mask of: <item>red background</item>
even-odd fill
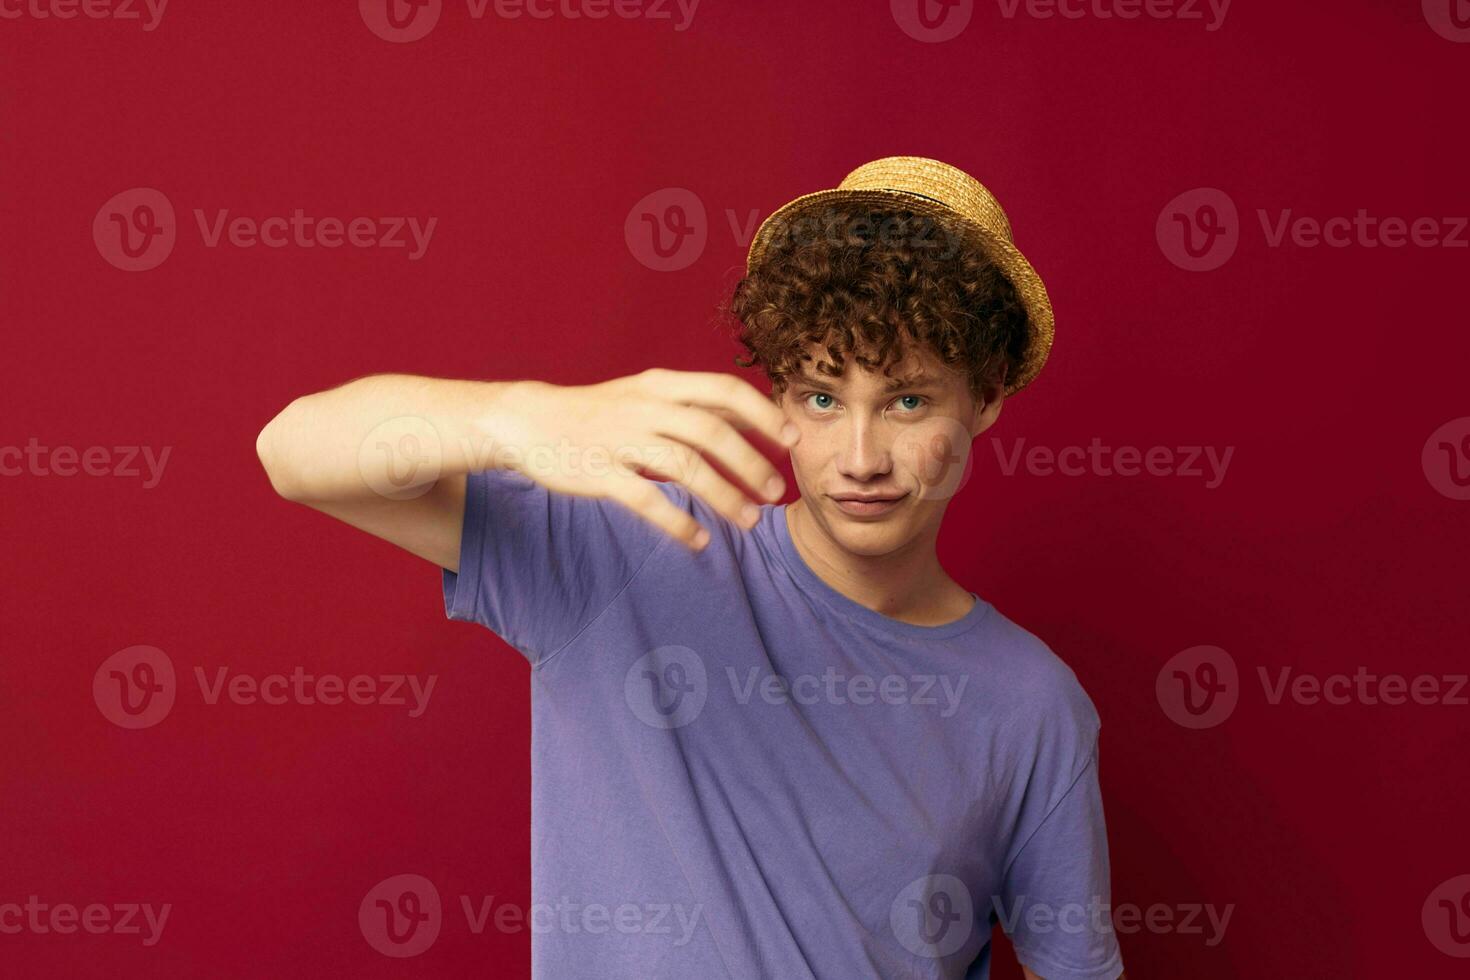
[[[1268,247],[1254,213],[1447,217],[1467,214],[1464,108],[1470,49],[1431,32],[1417,2],[1234,3],[1221,30],[1178,19],[1007,19],[988,2],[954,41],[923,44],[900,31],[886,3],[705,1],[682,33],[667,20],[472,19],[459,0],[424,40],[392,45],[371,34],[353,3],[174,3],[154,32],[117,20],[0,20],[4,444],[172,446],[163,481],[25,475],[0,478],[5,546],[0,621],[0,902],[172,903],[161,943],[118,935],[0,935],[0,974],[43,977],[527,976],[529,935],[468,932],[456,896],[528,903],[528,667],[489,632],[444,621],[436,569],[272,494],[252,451],[257,430],[292,397],[374,371],[591,382],[652,366],[730,371],[737,350],[712,319],[745,255],[728,222],[834,183],[859,162],[894,153],[933,156],[970,170],[998,194],[1057,307],[1057,344],[1046,370],[976,445],[977,472],[950,509],[940,554],[951,574],[1049,642],[1075,668],[1100,710],[1115,903],[1236,906],[1223,944],[1169,931],[1122,936],[1129,977],[1461,976],[1465,966],[1430,945],[1419,912],[1432,888],[1469,870],[1466,707],[1268,704],[1255,671],[1447,673],[1466,670],[1466,504],[1436,493],[1419,462],[1428,434],[1469,411],[1463,249]],[[417,262],[398,250],[204,247],[192,209],[241,215],[438,216],[430,250]],[[439,674],[430,709],[204,704],[193,667],[260,674]],[[1029,444],[1236,447],[1219,489],[1190,478],[1001,475],[991,439]],[[357,903],[381,879],[409,871],[432,879],[451,908],[437,944],[410,961],[380,956],[357,930]],[[92,676],[107,655],[136,643],[161,647],[181,672],[180,700],[162,724],[139,732],[113,726],[90,698]],[[1201,643],[1224,647],[1242,669],[1241,705],[1224,725],[1192,732],[1167,720],[1154,681],[1171,655]],[[179,212],[178,246],[156,270],[126,273],[103,261],[90,230],[104,201],[134,186],[159,188]],[[1186,272],[1160,252],[1154,223],[1168,200],[1197,186],[1223,189],[1241,209],[1240,250],[1216,272]],[[636,201],[666,186],[691,189],[709,210],[709,246],[683,271],[651,271],[628,248],[623,222]],[[1019,975],[1003,951],[995,976]]]

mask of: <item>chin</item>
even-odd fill
[[[829,500],[824,502],[825,522],[831,536],[849,553],[870,557],[882,556],[898,549],[913,537],[913,524],[907,507],[902,507],[878,519],[858,519],[846,513]]]

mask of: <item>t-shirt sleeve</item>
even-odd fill
[[[1095,740],[1084,767],[1014,858],[1006,874],[997,911],[1021,962],[1045,980],[1114,980],[1124,969],[1111,918],[1110,872],[1105,823],[1098,775],[1097,744]]]
[[[620,503],[609,499],[554,493],[521,474],[506,470],[487,470],[468,474],[458,573],[443,569],[443,593],[447,618],[485,625],[525,656],[535,668],[577,636],[612,603],[667,535]],[[655,484],[684,510],[683,489],[672,483]]]

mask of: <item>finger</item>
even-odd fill
[[[609,476],[608,497],[625,506],[660,530],[696,551],[702,550],[709,540],[709,533],[688,513],[675,506],[653,482],[637,475]]]
[[[741,378],[716,372],[692,372],[653,368],[639,376],[643,391],[654,397],[729,413],[736,428],[757,430],[774,443],[788,447],[794,445],[799,435],[794,425],[787,431],[788,421],[784,412],[767,397]]]
[[[690,446],[720,463],[749,487],[755,496],[774,501],[779,500],[785,489],[783,479],[774,465],[736,430],[731,423],[702,408],[675,405],[659,407],[657,418],[651,423],[657,433]],[[723,498],[723,487],[717,489]],[[730,485],[721,479],[721,484]],[[712,469],[706,465],[701,469]]]
[[[759,510],[740,489],[722,477],[708,461],[695,448],[685,444],[668,441],[657,445],[657,449],[648,462],[640,464],[641,470],[666,478],[682,485],[732,522],[748,530],[759,520]]]

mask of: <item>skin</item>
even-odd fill
[[[787,507],[788,526],[798,551],[815,573],[837,591],[878,612],[907,623],[932,627],[964,617],[975,600],[940,566],[935,549],[940,526],[971,449],[971,441],[997,421],[1005,397],[1002,384],[991,384],[974,396],[964,375],[946,366],[928,348],[912,348],[884,374],[860,367],[847,355],[841,376],[833,379],[805,364],[801,377],[792,377],[777,401],[802,434],[790,457],[801,498]],[[880,516],[855,516],[843,511],[832,497],[852,493],[903,496],[896,506]],[[814,347],[808,357],[821,356]],[[909,382],[892,388],[894,380]]]
[[[996,382],[973,395],[964,376],[946,367],[930,350],[910,349],[889,372],[894,379],[917,378],[915,382],[890,389],[890,377],[858,367],[850,355],[838,379],[806,369],[801,379],[792,379],[775,401],[802,434],[790,457],[801,498],[787,507],[788,526],[798,551],[815,573],[836,590],[875,611],[918,626],[941,625],[963,617],[975,600],[942,569],[935,551],[940,525],[974,438],[996,422],[1004,402],[1004,387]],[[904,495],[898,507],[876,518],[851,516],[839,508],[831,496],[852,493]],[[1023,963],[1025,980],[1045,980]],[[822,356],[814,346],[807,353],[812,359]]]
[[[457,572],[467,473],[490,466],[513,469],[556,492],[613,499],[690,548],[702,548],[701,526],[669,501],[646,476],[677,481],[727,519],[748,530],[760,515],[756,504],[779,500],[786,489],[779,472],[757,445],[788,449],[801,497],[787,508],[788,526],[801,557],[832,588],[891,618],[920,625],[938,625],[964,616],[974,599],[940,567],[935,548],[939,526],[975,435],[994,424],[1004,397],[998,384],[973,397],[964,378],[923,348],[910,351],[885,375],[862,368],[849,356],[838,379],[809,370],[806,379],[792,378],[774,399],[730,375],[656,369],[588,386],[559,386],[537,381],[471,382],[398,375],[373,376],[294,400],[257,437],[257,452],[276,492]],[[858,518],[842,512],[831,496],[854,492],[903,494],[901,504],[882,516]],[[412,440],[418,454],[434,450],[428,465],[409,467],[378,450],[404,442],[401,434],[383,427],[401,418],[413,419]],[[620,460],[629,465],[590,466],[587,459]],[[894,377],[910,383],[889,389]]]
[[[825,583],[872,610],[915,625],[940,625],[964,617],[974,599],[943,570],[935,553],[939,527],[975,437],[995,423],[1005,398],[1002,386],[990,385],[973,395],[965,379],[924,349],[910,349],[885,375],[863,369],[849,356],[840,377],[793,378],[772,398],[732,375],[657,369],[588,386],[559,386],[537,381],[477,382],[398,375],[371,376],[294,400],[260,431],[255,448],[276,493],[370,533],[450,571],[458,571],[467,473],[493,465],[516,470],[556,492],[613,499],[689,548],[703,548],[699,523],[669,502],[644,473],[678,481],[730,521],[749,529],[759,514],[754,504],[779,501],[786,490],[779,472],[756,445],[788,450],[800,497],[787,507],[788,526],[799,554]],[[904,495],[898,507],[878,517],[855,517],[842,511],[831,497],[851,492]],[[409,419],[417,467],[379,451],[404,443],[392,420]],[[594,467],[566,462],[629,450],[640,465]],[[537,462],[537,447],[571,450]],[[912,381],[890,390],[890,376]],[[1044,979],[1022,966],[1028,980]]]
[[[404,375],[374,375],[293,400],[257,435],[256,451],[274,490],[285,499],[305,505],[390,542],[441,567],[458,572],[467,473],[490,468],[511,469],[559,493],[612,499],[689,548],[702,549],[709,535],[690,514],[674,506],[644,473],[675,480],[731,522],[749,529],[760,514],[754,503],[779,501],[785,488],[779,471],[750,441],[790,448],[800,436],[777,405],[748,383],[731,375],[656,369],[587,386],[560,386],[538,381],[477,382]]]

